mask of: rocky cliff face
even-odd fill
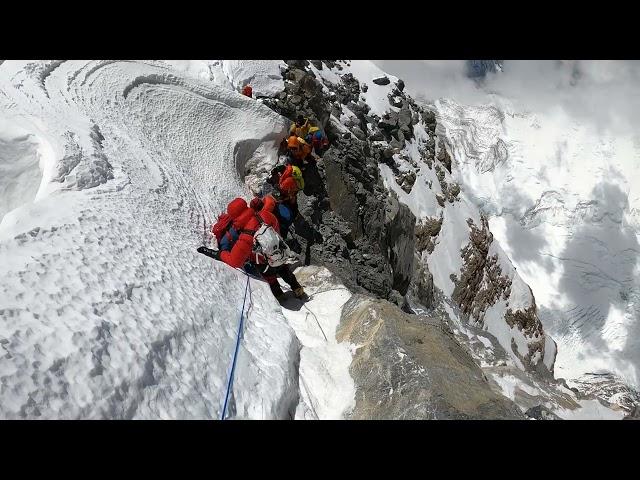
[[[375,149],[363,130],[367,131],[365,115],[367,105],[357,99],[361,88],[352,75],[345,75],[340,83],[327,88],[310,72],[299,69],[306,64],[290,60],[290,67],[284,72],[285,90],[274,99],[266,101],[275,110],[293,120],[300,112],[324,126],[331,143],[317,168],[310,168],[305,172],[306,184],[304,192],[299,195],[299,206],[303,216],[312,221],[295,227],[292,247],[305,255],[305,263],[319,263],[337,273],[349,288],[370,293],[403,306],[413,273],[415,217],[407,206],[399,202],[396,196],[383,185],[378,167],[383,155],[380,149]],[[357,135],[353,135],[337,122],[329,122],[331,114],[341,115],[341,105],[349,105],[360,113],[361,120],[351,123]]]
[[[457,163],[432,111],[416,102],[404,92],[404,82],[379,72],[364,71],[361,64],[337,61],[288,61],[282,72],[285,90],[263,102],[292,121],[299,112],[323,126],[332,144],[318,164],[305,172],[306,188],[297,201],[305,221],[297,223],[289,243],[309,263],[325,265],[352,291],[391,301],[408,313],[429,312],[437,307],[458,332],[473,327],[482,340],[477,343],[492,352],[500,351],[508,365],[551,379],[556,345],[544,332],[536,312],[535,299],[493,237],[484,218],[451,175]],[[378,415],[382,418],[433,418],[438,415],[449,418],[483,418],[486,411],[504,418],[516,414],[477,384],[474,400],[446,399],[440,403],[427,397],[417,402],[419,411],[409,404],[391,403],[376,413],[371,399],[383,394],[378,380],[369,378],[366,367],[353,367],[354,378],[366,378],[360,386],[363,396],[354,416]],[[379,337],[364,330],[357,335],[373,335],[366,341],[405,345],[408,331],[399,332],[386,324]],[[398,377],[396,384],[426,392],[455,391],[439,384],[428,388],[421,377],[412,377],[406,369],[407,378]],[[462,351],[468,348],[478,363],[485,353],[477,354],[479,347],[460,346],[466,335],[437,339]],[[458,359],[466,368],[460,388],[478,381],[477,365]],[[436,362],[453,365],[453,361],[433,346],[429,353]],[[405,318],[416,332],[430,328],[427,322]],[[380,364],[389,350],[366,354]],[[423,350],[412,353],[417,358],[427,355]]]

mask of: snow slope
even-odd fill
[[[338,343],[335,334],[341,318],[342,308],[352,295],[350,291],[337,281],[325,267],[307,266],[296,269],[295,274],[309,296],[309,301],[303,303],[291,297],[284,304],[283,313],[289,324],[294,330],[301,344],[299,374],[301,400],[296,411],[295,419],[342,419],[355,407],[355,384],[349,372],[354,347],[346,342]],[[280,281],[284,291],[289,288],[285,283]]]
[[[3,216],[0,228],[0,418],[218,418],[231,358],[246,278],[240,273],[197,254],[194,248],[206,241],[209,224],[228,200],[246,191],[240,174],[256,149],[275,155],[275,143],[285,131],[286,121],[266,107],[229,89],[181,72],[162,62],[104,61],[5,62],[0,66],[1,164],[15,179],[23,175],[18,192],[6,181],[0,187]],[[297,368],[299,344],[264,282],[251,282],[248,319],[237,370],[231,413],[239,418],[290,418],[298,402]]]
[[[455,174],[468,196],[491,216],[490,227],[523,278],[533,289],[545,327],[558,343],[557,376],[569,378],[579,377],[582,373],[613,371],[636,387],[640,386],[640,268],[638,264],[640,223],[640,174],[637,167],[640,156],[640,138],[635,134],[608,131],[575,119],[559,109],[543,114],[526,111],[503,98],[491,96],[485,106],[462,106],[451,100],[442,99],[434,103],[456,162]]]

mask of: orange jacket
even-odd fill
[[[298,149],[289,149],[292,157],[296,160],[302,161],[312,152],[313,147],[301,138],[298,138]]]

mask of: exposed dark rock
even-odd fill
[[[537,317],[535,300],[530,307],[524,310],[518,310],[514,312],[509,308],[505,314],[505,320],[508,325],[513,328],[515,326],[520,330],[524,332],[529,336],[542,335],[543,333],[542,326]]]
[[[392,158],[394,154],[394,150],[391,148],[386,148],[383,150],[383,154],[386,159],[390,159]]]
[[[439,144],[439,151],[437,157],[437,158],[445,167],[450,174],[451,172],[451,158],[445,147],[444,142],[441,140]]]
[[[306,60],[284,60],[285,63],[291,67],[296,68],[302,69],[306,68],[309,64],[310,63]]]
[[[405,143],[404,138],[402,141],[398,140],[395,138],[394,138],[389,142],[389,146],[393,149],[398,149],[400,150],[404,148],[405,147]]]
[[[529,408],[525,413],[526,416],[537,420],[561,420],[561,418],[559,417],[543,405],[539,405],[534,407]]]
[[[385,236],[384,243],[389,253],[389,261],[393,271],[393,287],[404,295],[407,291],[411,278],[413,270],[414,250],[414,239],[415,217],[410,210],[405,204],[399,202],[395,193],[391,191],[385,207]]]
[[[443,219],[441,216],[439,219],[427,217],[420,223],[416,224],[415,230],[416,244],[416,250],[420,252],[428,249],[429,245],[433,245],[432,237],[436,237],[440,231]],[[430,254],[433,248],[433,246],[429,252]]]
[[[397,128],[398,124],[398,113],[391,111],[382,118],[378,123],[379,128],[387,131],[391,131],[396,128]]]
[[[434,134],[435,132],[436,122],[436,118],[434,113],[431,111],[424,111],[420,113],[424,122],[427,125],[429,133]]]
[[[376,130],[371,133],[370,132],[369,139],[372,141],[383,141],[385,137],[384,136],[379,130]]]
[[[295,68],[288,70],[286,77],[289,80],[295,83],[300,84],[304,78],[307,74],[307,72],[302,69]]]
[[[413,235],[415,220],[409,209],[386,190],[381,181],[375,158],[368,141],[360,142],[335,137],[331,146],[323,156],[322,165],[317,169],[320,181],[307,181],[310,172],[305,169],[305,193],[299,195],[299,204],[302,215],[309,220],[322,242],[310,241],[311,236],[296,228],[291,234],[291,241],[298,246],[296,252],[304,252],[308,261],[324,265],[341,278],[347,287],[355,291],[367,291],[381,298],[395,298],[400,306],[404,303],[395,297],[405,295],[413,273],[414,239]],[[308,188],[313,182],[322,186],[320,190],[311,192]]]
[[[472,317],[477,322],[481,322],[482,316],[487,308],[495,303],[501,295],[506,300],[510,294],[511,280],[502,274],[497,255],[489,256],[488,252],[493,239],[493,234],[489,231],[487,219],[482,215],[482,223],[479,229],[470,218],[468,222],[470,229],[470,243],[462,249],[462,256],[464,264],[459,281],[455,282],[455,286],[452,298],[460,308],[463,314]]]
[[[389,96],[388,94],[388,100],[389,102],[393,107],[400,108],[402,107],[403,103],[402,99],[399,98],[394,95],[390,94]]]
[[[633,411],[623,418],[623,420],[640,420],[640,405],[636,405],[633,410]]]
[[[416,180],[416,173],[412,171],[400,173],[395,177],[396,182],[406,193],[410,193]]]
[[[367,138],[366,134],[359,128],[358,127],[354,127],[352,130],[352,133],[360,140],[365,141]]]
[[[475,225],[471,218],[467,221],[470,228],[470,243],[462,249],[463,266],[461,270],[459,279],[453,274],[452,279],[455,286],[451,298],[460,308],[463,315],[474,320],[476,324],[482,325],[485,310],[496,303],[500,297],[507,301],[511,293],[511,279],[503,273],[498,261],[498,255],[489,255],[489,248],[493,240],[493,235],[489,230],[487,218],[482,214],[480,228]],[[537,308],[531,291],[532,305],[523,311],[519,310],[515,311],[507,310],[505,320],[509,326],[518,328],[528,339],[528,352],[519,351],[513,339],[511,349],[520,359],[527,370],[534,370],[544,376],[551,374],[542,361],[532,364],[532,359],[536,357],[543,358],[545,351],[545,338],[542,326],[537,316]]]
[[[411,112],[409,108],[406,104],[403,104],[402,107],[398,113],[398,125],[407,127],[411,126],[411,122],[412,118],[411,116]]]
[[[434,287],[433,276],[429,270],[426,262],[422,263],[422,262],[417,261],[413,262],[419,265],[414,273],[413,286],[414,284],[413,290],[414,294],[419,302],[426,308],[432,308],[434,304]]]
[[[310,118],[312,122],[319,124],[325,129],[331,113],[332,105],[329,99],[322,93],[322,84],[309,72],[303,69],[309,64],[299,61],[286,61],[289,66],[283,73],[283,77],[286,79],[284,91],[279,93],[275,98],[263,99],[263,102],[277,112],[293,121],[299,113]],[[340,113],[336,111],[338,118]]]
[[[388,77],[387,76],[383,76],[381,77],[375,78],[371,81],[374,83],[381,86],[390,84],[390,81]]]

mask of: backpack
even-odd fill
[[[256,263],[258,263],[258,256],[261,255],[266,259],[269,267],[277,267],[287,263],[293,263],[297,260],[287,245],[274,228],[267,224],[262,223],[260,227],[254,234],[254,252],[256,256]]]
[[[299,189],[302,190],[304,189],[304,180],[300,168],[296,166],[292,166],[292,171],[291,175],[294,179]]]
[[[218,218],[217,222],[211,227],[211,231],[216,238],[218,245],[218,249],[222,251],[230,251],[233,246],[239,237],[239,233],[233,225],[233,218],[227,213],[222,213]]]

